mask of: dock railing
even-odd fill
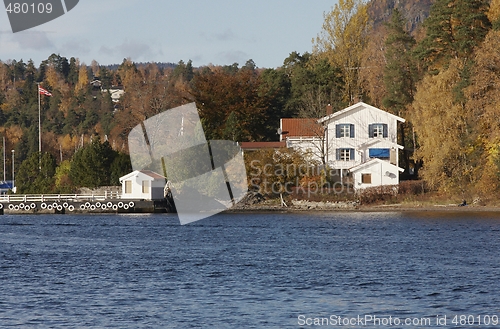
[[[66,201],[78,202],[85,201],[101,201],[113,199],[121,199],[121,194],[116,192],[105,192],[105,195],[83,194],[30,194],[22,195],[10,194],[0,195],[0,203],[21,202],[31,202]]]

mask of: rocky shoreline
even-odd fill
[[[324,202],[323,201],[319,202],[304,200],[293,200],[288,202],[284,205],[280,204],[280,202],[275,199],[267,199],[259,193],[254,192],[250,192],[238,203],[229,210],[232,211],[289,211],[312,210],[354,210],[359,209],[359,201],[342,201],[332,202],[328,201]]]
[[[457,204],[448,204],[444,205],[434,204],[390,204],[362,205],[357,201],[337,201],[335,202],[325,201],[291,200],[286,203],[286,206],[280,204],[279,200],[273,199],[267,199],[259,193],[253,192],[249,192],[239,203],[225,212],[272,211],[290,212],[299,211],[350,211],[373,212],[406,211],[446,211],[469,212],[479,211],[486,212],[500,212],[500,207],[492,206],[483,206],[475,204],[464,206],[460,206]]]

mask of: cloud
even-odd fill
[[[217,40],[222,41],[231,41],[237,39],[236,35],[232,32],[232,30],[228,28],[229,29],[227,29],[221,33],[218,33],[214,34],[214,36]]]
[[[62,48],[61,53],[78,54],[74,57],[78,57],[80,56],[89,54],[90,52],[89,40],[85,39],[82,39],[78,40],[71,40],[63,44]]]
[[[40,50],[45,49],[54,48],[54,44],[48,37],[48,32],[42,31],[28,31],[24,32],[20,32],[12,35],[12,40],[18,44],[21,49],[27,49]]]
[[[140,59],[147,61],[153,57],[154,53],[150,46],[144,43],[136,41],[125,40],[122,44],[112,47],[107,46],[103,46],[99,49],[99,53],[112,57],[117,58],[127,58],[129,57],[136,61]]]
[[[233,51],[229,51],[221,52],[217,54],[217,58],[220,59],[221,62],[226,63],[231,63],[229,64],[236,63],[240,63],[238,64],[244,63],[249,59],[248,54],[242,51],[236,50],[237,51],[231,50]]]

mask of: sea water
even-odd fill
[[[500,305],[500,214],[480,212],[401,212],[365,213],[334,212],[330,213],[264,213],[222,214],[181,227],[175,215],[0,215],[0,327],[39,328],[289,328],[340,327],[349,328],[416,327],[420,328],[499,327]]]

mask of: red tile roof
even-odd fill
[[[322,126],[317,122],[317,119],[311,118],[282,118],[281,120],[282,138],[284,139],[287,137],[317,137],[322,136],[323,132]]]
[[[240,147],[244,150],[254,150],[261,149],[278,148],[282,148],[286,147],[286,143],[287,142],[284,141],[280,142],[242,142],[240,143]]]

